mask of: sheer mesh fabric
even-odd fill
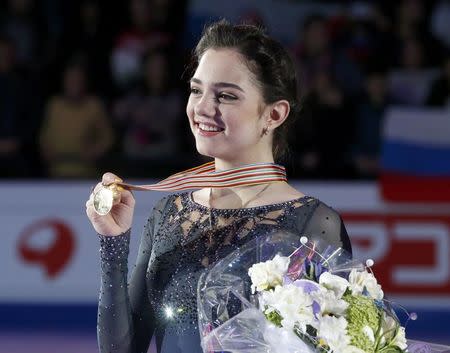
[[[209,208],[193,201],[191,193],[182,193],[163,198],[154,208],[143,230],[136,264],[127,287],[127,260],[130,231],[116,237],[100,236],[101,274],[102,279],[99,302],[98,323],[98,337],[101,352],[147,352],[151,337],[155,336],[158,353],[201,353],[196,312],[196,291],[198,278],[205,269],[255,237],[262,236],[274,231],[294,232],[330,244],[343,247],[351,252],[350,242],[340,216],[328,206],[314,198],[306,196],[295,200],[264,206],[240,209],[221,209]]]

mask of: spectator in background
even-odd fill
[[[95,81],[90,83],[92,88],[95,92],[101,92],[103,96],[109,96],[113,95],[111,72],[109,63],[112,44],[112,36],[108,31],[105,18],[108,14],[102,12],[99,0],[84,0],[80,5],[78,14],[75,18],[75,23],[69,29],[67,35],[67,52],[73,55],[82,55],[86,58],[87,71],[89,77],[95,77]]]
[[[431,87],[430,92],[427,99],[427,105],[435,107],[445,107],[450,108],[450,53],[444,61],[442,71],[439,77],[432,83]]]
[[[450,0],[440,0],[435,6],[432,13],[431,18],[431,30],[435,37],[440,39],[446,46],[447,50],[450,50]]]
[[[22,177],[26,176],[27,170],[27,162],[23,154],[25,134],[28,128],[26,119],[28,104],[27,97],[24,90],[23,80],[14,72],[14,55],[12,43],[6,37],[0,37],[0,163],[2,167],[0,169],[0,177]]]
[[[345,25],[341,25],[341,39],[338,45],[342,46],[353,64],[360,68],[360,75],[364,76],[363,71],[374,58],[383,65],[388,65],[390,59],[391,50],[394,46],[391,30],[392,30],[391,23],[388,17],[383,14],[376,2],[351,2],[348,6],[348,14],[350,18],[343,21]],[[363,89],[363,78],[362,76],[359,88]],[[360,97],[360,89],[354,97]]]
[[[62,94],[52,98],[48,103],[40,136],[40,147],[42,155],[48,167],[50,177],[93,177],[97,175],[97,163],[106,153],[113,143],[113,132],[102,104],[96,95],[88,95],[85,68],[80,62],[72,62],[65,69],[63,76],[63,90]]]
[[[176,156],[177,147],[177,126],[183,110],[181,97],[178,91],[172,87],[169,69],[169,61],[167,55],[162,50],[153,50],[145,57],[142,78],[142,82],[137,89],[116,103],[113,110],[114,116],[123,132],[122,145],[124,156],[131,160],[150,160],[163,161]]]
[[[389,103],[387,88],[387,76],[385,72],[380,70],[375,70],[367,74],[366,79],[366,92],[364,97],[356,110],[356,125],[355,144],[353,150],[354,165],[357,172],[360,177],[374,177],[378,174],[379,168],[379,159],[381,143],[381,131],[384,113]]]
[[[425,67],[424,48],[421,42],[417,39],[408,39],[403,44],[401,54],[401,61],[400,66],[392,71],[389,76],[389,91],[394,103],[407,105],[420,106],[424,105],[430,88],[431,82],[438,76],[438,70]]]
[[[36,18],[33,13],[34,0],[8,0],[8,11],[5,15],[0,26],[0,31],[10,38],[15,49],[15,55],[18,69],[28,71],[35,65],[39,41],[38,34],[40,33],[37,27]]]
[[[397,21],[394,21],[395,27],[394,31],[397,36],[400,40],[405,40],[409,38],[416,37],[420,33],[424,33],[426,30],[425,13],[423,3],[421,0],[403,0],[398,3],[395,16]]]
[[[138,78],[142,65],[142,59],[145,53],[153,49],[163,47],[169,47],[173,42],[173,37],[169,31],[165,27],[165,22],[168,16],[169,6],[168,0],[131,0],[129,9],[130,11],[131,27],[121,33],[116,40],[116,43],[112,53],[112,71],[114,80],[118,86],[122,91],[133,85]]]
[[[433,2],[427,2],[423,0],[402,0],[397,4],[395,17],[394,21],[393,36],[397,42],[394,48],[392,62],[399,63],[395,60],[403,54],[398,52],[398,48],[403,48],[405,42],[416,39],[420,44],[425,53],[434,53],[423,58],[423,66],[427,67],[440,65],[443,53],[443,49],[442,44],[435,38],[430,29],[429,18],[428,14],[431,10],[430,6]]]
[[[306,94],[310,91],[316,76],[323,71],[335,79],[340,89],[347,95],[352,95],[358,91],[360,84],[360,73],[358,67],[352,64],[347,56],[343,51],[335,50],[330,43],[330,36],[328,31],[326,18],[319,15],[311,15],[305,21],[303,25],[303,31],[299,33],[298,38],[293,50],[298,72],[301,73],[299,81],[301,85],[300,91]]]
[[[296,151],[295,164],[300,167],[302,177],[337,178],[348,176],[350,172],[346,159],[352,138],[352,128],[353,124],[351,111],[344,95],[328,73],[322,72],[316,74],[310,93],[305,97],[303,117],[296,124],[295,129],[296,140],[292,148]]]

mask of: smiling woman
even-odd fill
[[[202,154],[220,159],[220,164],[224,170],[237,165],[259,162],[273,162],[271,147],[270,134],[262,135],[263,129],[274,123],[268,115],[269,107],[263,102],[260,91],[251,80],[250,73],[243,61],[240,53],[233,49],[209,49],[201,58],[197,69],[191,82],[191,94],[187,106],[187,113],[196,141],[197,150]],[[285,119],[288,106],[287,102],[281,102],[280,107],[285,110],[278,114],[279,123]],[[205,133],[205,126],[207,132],[211,131],[211,126],[215,130],[213,134]]]
[[[274,162],[281,156],[286,142],[285,134],[298,109],[295,72],[289,56],[279,43],[267,36],[260,28],[246,25],[234,25],[222,20],[207,27],[195,51],[196,68],[190,81],[190,93],[186,111],[198,152],[214,159],[214,173],[229,181],[249,172],[253,173],[244,185],[228,187],[211,186],[211,175],[195,175],[196,180],[203,180],[202,188],[194,192],[183,192],[163,198],[150,214],[142,235],[138,257],[130,281],[127,286],[127,259],[131,225],[135,202],[131,193],[123,189],[121,201],[106,215],[95,214],[92,194],[86,205],[86,212],[100,238],[102,278],[99,304],[98,335],[101,352],[147,352],[151,338],[155,338],[158,353],[198,353],[202,351],[197,321],[196,289],[199,276],[209,267],[253,239],[275,232],[307,235],[311,239],[352,251],[343,222],[337,213],[319,200],[305,195],[288,184],[285,179],[264,179],[260,169],[274,170],[284,175],[284,168]],[[106,173],[94,191],[121,179],[111,173]]]
[[[289,126],[298,114],[299,108],[295,68],[288,54],[280,44],[264,34],[260,28],[249,26],[237,26],[232,30],[227,29],[223,21],[210,26],[204,33],[195,50],[194,60],[198,65],[191,81],[191,94],[187,107],[187,113],[192,123],[196,114],[199,121],[205,120],[221,127],[229,121],[231,131],[224,130],[224,134],[235,140],[242,136],[233,136],[233,125],[239,124],[241,133],[253,132],[253,140],[243,139],[252,149],[249,154],[262,147],[257,156],[241,156],[250,159],[266,160],[281,159],[287,147],[287,133]],[[253,124],[250,130],[243,129],[242,124]]]

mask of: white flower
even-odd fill
[[[405,335],[405,328],[401,326],[400,326],[397,331],[397,333],[392,342],[392,344],[398,346],[400,349],[405,350],[407,347],[407,343]]]
[[[278,311],[282,318],[281,325],[287,329],[293,330],[295,326],[298,326],[301,332],[306,332],[306,325],[310,324],[314,321],[314,317],[312,307],[312,300],[310,296],[294,285],[290,284],[285,286],[278,286],[272,291],[263,291],[260,299],[262,308],[268,306],[266,313],[276,310]]]
[[[371,342],[375,342],[374,331],[373,333],[372,327],[371,329],[368,325],[364,326],[362,330],[364,334],[368,337]]]
[[[405,350],[407,346],[405,334],[405,328],[399,325],[399,323],[394,318],[390,316],[385,314],[380,331],[381,338],[380,343],[382,346],[386,344],[398,346],[400,349]]]
[[[330,348],[332,352],[347,352],[347,349],[350,344],[350,338],[347,334],[347,320],[343,317],[323,316],[325,317],[320,318],[319,323],[317,329],[317,334],[318,338],[322,339]]]
[[[323,272],[319,278],[319,283],[328,289],[333,291],[335,293],[336,297],[341,298],[349,286],[349,282],[345,279],[339,276],[334,275],[328,272]]]
[[[374,299],[380,300],[383,298],[384,294],[381,288],[373,274],[366,271],[359,271],[355,269],[352,269],[349,276],[349,280],[350,288],[353,294],[360,294],[366,289],[370,296]]]
[[[291,330],[286,329],[281,327],[277,327],[272,324],[267,324],[263,333],[265,342],[270,345],[270,353],[284,353],[288,352],[309,353],[313,353],[317,351],[310,347],[302,340]]]
[[[384,314],[384,317],[381,325],[380,332],[379,334],[381,338],[380,341],[381,346],[385,345],[387,343],[385,342],[390,342],[393,340],[396,330],[396,328],[398,324],[395,319],[388,315]]]
[[[257,291],[261,291],[265,290],[269,288],[273,288],[277,286],[282,284],[283,277],[287,271],[290,260],[289,257],[285,257],[277,255],[272,259],[261,263],[255,264],[249,269],[248,273],[251,278],[252,284],[252,292],[254,293],[256,288]]]
[[[349,304],[345,301],[336,296],[335,292],[322,287],[319,291],[312,292],[311,295],[312,299],[318,303],[320,307],[320,314],[325,315],[332,314],[338,316],[344,315],[347,309]]]
[[[380,331],[381,338],[380,343],[382,346],[386,344],[391,345],[397,345],[400,349],[405,350],[407,346],[405,334],[405,328],[399,325],[398,321],[394,319],[394,318],[390,316],[385,314]]]

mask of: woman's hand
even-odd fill
[[[105,215],[101,215],[97,214],[94,208],[93,199],[95,192],[99,190],[104,185],[108,185],[115,182],[120,182],[123,180],[111,173],[105,173],[102,178],[102,182],[98,183],[91,194],[89,199],[86,203],[86,213],[96,232],[102,235],[114,236],[122,234],[131,227],[134,212],[135,200],[131,192],[127,190],[121,191],[121,198],[119,203],[114,205],[109,213]]]

